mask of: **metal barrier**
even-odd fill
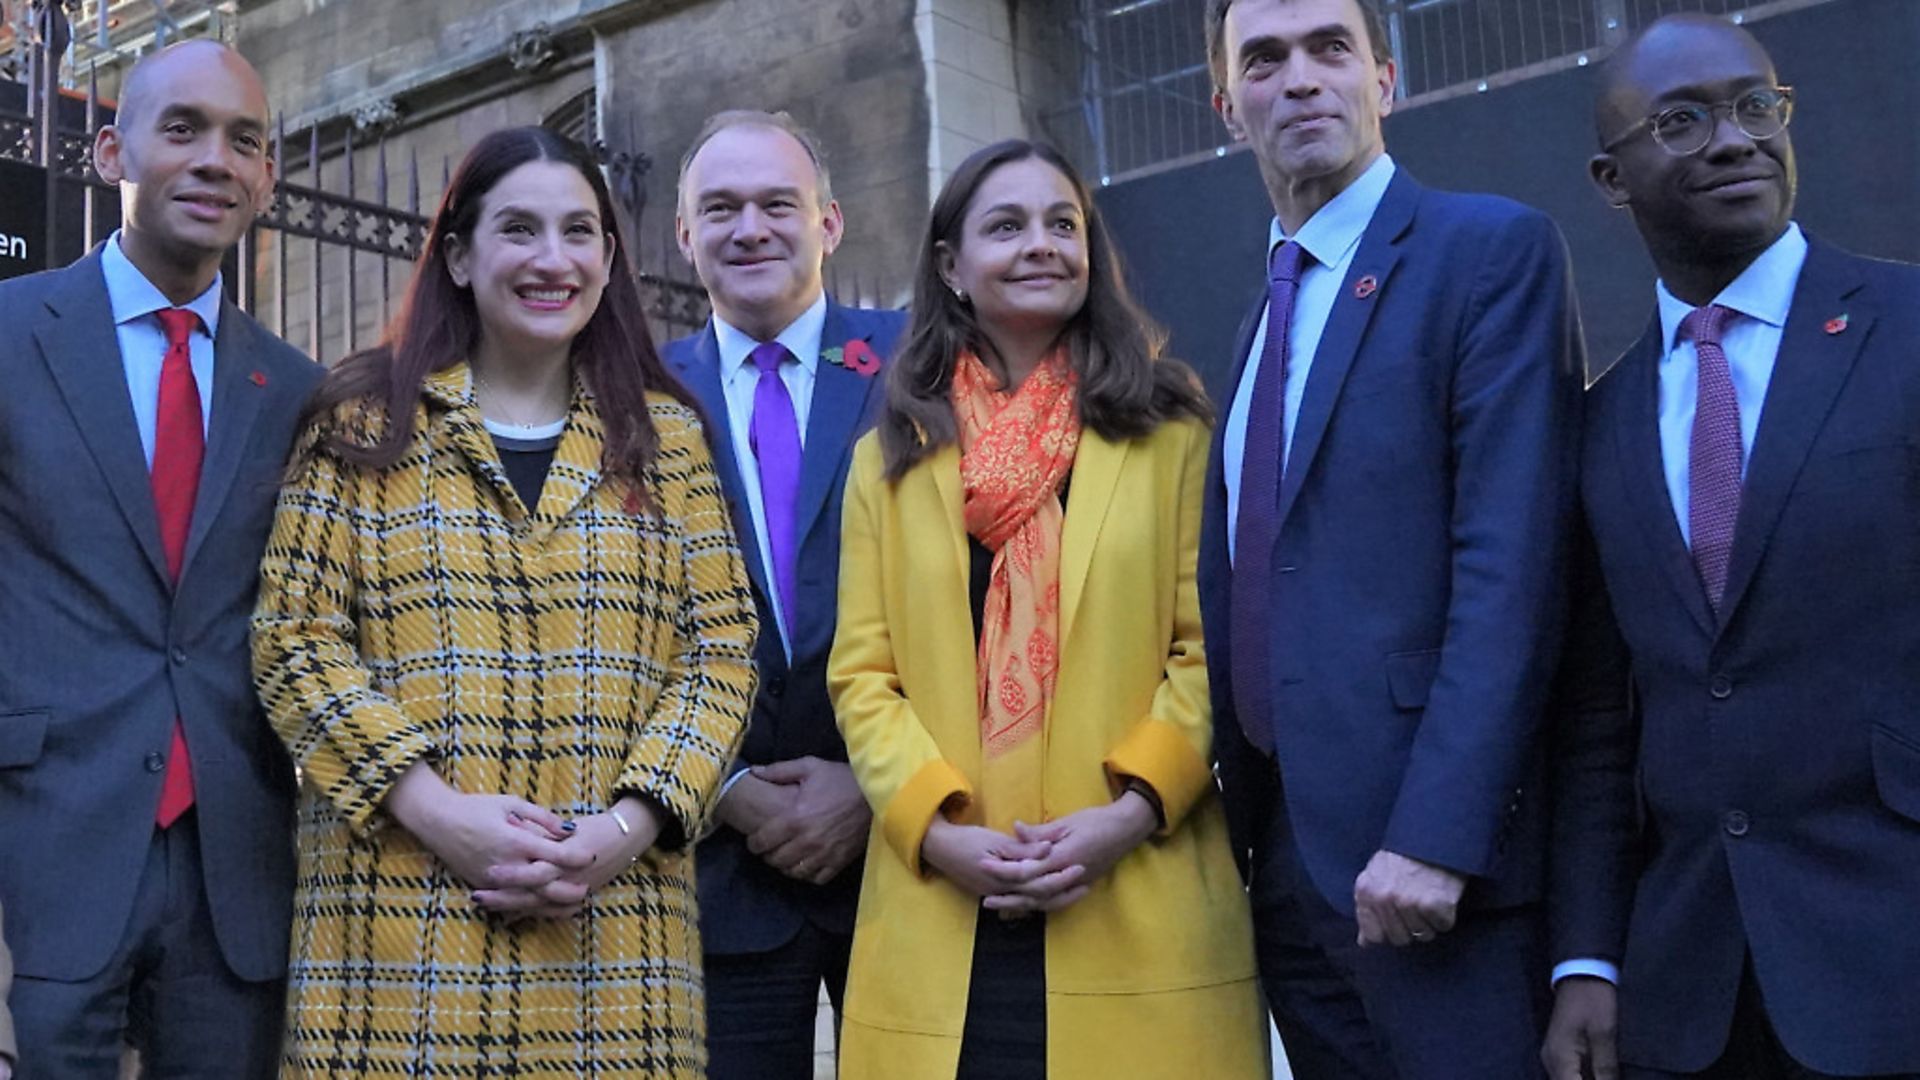
[[[1067,12],[1078,54],[1080,93],[1041,114],[1044,133],[1066,149],[1084,171],[1105,183],[1232,149],[1211,104],[1212,84],[1205,57],[1204,22],[1207,0],[1053,0]],[[1488,90],[1500,84],[1595,60],[1655,18],[1679,12],[1705,12],[1742,20],[1831,0],[1377,0],[1399,71],[1399,109],[1444,97]]]

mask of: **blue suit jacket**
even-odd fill
[[[225,961],[242,978],[262,980],[285,973],[293,875],[291,762],[261,713],[252,684],[248,637],[260,562],[299,411],[323,371],[230,304],[224,304],[216,337],[211,426],[180,580],[170,585],[146,465],[127,387],[98,250],[69,267],[0,283],[0,532],[0,823],[0,886],[18,973],[47,979],[82,980],[103,970],[122,939],[146,859],[174,717],[181,718],[191,752],[198,811],[181,826],[198,829],[209,908]]]
[[[1307,876],[1338,911],[1353,912],[1353,883],[1372,853],[1383,848],[1472,875],[1467,902],[1490,907],[1538,898],[1544,828],[1537,734],[1563,623],[1563,547],[1571,517],[1583,348],[1565,245],[1547,217],[1508,200],[1425,189],[1403,171],[1397,173],[1360,242],[1312,363],[1280,495],[1281,522],[1272,557],[1269,651],[1278,768],[1246,743],[1232,702],[1225,499],[1218,435],[1208,485],[1199,568],[1222,784],[1242,857],[1270,826],[1275,780],[1283,778],[1285,809]],[[1231,401],[1260,313],[1257,305],[1238,339],[1231,378],[1217,400]]]
[[[1662,472],[1657,419],[1659,321],[1589,393],[1581,492],[1603,589],[1588,590],[1569,653],[1570,689],[1556,826],[1554,914],[1556,959],[1585,954],[1623,962],[1620,1044],[1623,1060],[1679,1073],[1704,1069],[1722,1052],[1748,954],[1781,1043],[1801,1063],[1823,1073],[1851,1075],[1920,1073],[1920,773],[1920,268],[1855,257],[1814,241],[1799,280],[1748,464],[1722,612],[1714,617],[1681,537]]]
[[[842,497],[853,445],[871,425],[883,396],[880,378],[822,360],[817,366],[797,500],[796,617],[790,625],[792,661],[783,649],[769,600],[773,594],[768,569],[761,564],[751,511],[744,499],[739,470],[753,465],[735,459],[712,324],[700,334],[669,343],[664,356],[709,414],[713,455],[742,543],[763,628],[754,649],[759,685],[740,763],[753,766],[809,755],[838,762],[848,759],[825,687],[825,669],[836,625]],[[784,876],[747,850],[744,836],[723,825],[699,844],[695,858],[704,949],[717,955],[768,951],[790,941],[806,920],[837,934],[851,933],[860,877],[858,860],[827,886],[812,886]],[[907,322],[901,312],[846,308],[829,300],[822,336],[823,351],[862,338],[884,359]]]

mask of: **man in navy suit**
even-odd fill
[[[253,690],[247,637],[260,561],[298,414],[322,371],[224,299],[220,264],[271,194],[267,104],[257,73],[230,48],[201,39],[145,57],[125,81],[116,123],[97,134],[95,167],[122,191],[123,228],[73,266],[2,283],[0,290],[0,617],[0,891],[15,968],[12,1002],[19,1044],[18,1080],[113,1080],[125,1042],[139,1047],[149,1076],[254,1079],[278,1068],[293,874],[293,767],[261,713]]]
[[[852,776],[823,681],[836,621],[842,493],[851,452],[881,398],[879,367],[904,325],[900,313],[843,308],[825,296],[821,267],[842,237],[843,222],[817,144],[786,115],[741,110],[719,113],[707,122],[682,161],[677,228],[680,245],[708,290],[714,314],[703,333],[670,343],[665,355],[710,414],[714,455],[746,555],[762,624],[755,654],[760,680],[747,740],[717,809],[718,827],[696,850],[705,963],[710,1075],[717,1080],[803,1080],[812,1076],[816,1009],[823,980],[837,1009],[844,987],[870,811]]]
[[[1658,270],[1657,309],[1644,337],[1589,391],[1581,486],[1593,557],[1574,627],[1554,843],[1554,956],[1606,961],[1562,965],[1545,1056],[1554,1074],[1743,1080],[1920,1075],[1920,926],[1920,329],[1920,268],[1859,258],[1807,237],[1792,219],[1796,166],[1789,132],[1793,95],[1749,33],[1721,20],[1692,15],[1659,20],[1609,62],[1596,118],[1602,149],[1590,169],[1606,200],[1630,213]]]
[[[1209,482],[1200,569],[1222,784],[1238,848],[1248,856],[1263,984],[1288,1053],[1301,1077],[1514,1078],[1535,1075],[1548,989],[1541,909],[1544,818],[1539,731],[1562,623],[1565,538],[1571,529],[1582,346],[1564,243],[1545,216],[1505,200],[1422,188],[1385,154],[1380,120],[1391,109],[1396,72],[1376,11],[1359,0],[1213,0],[1207,26],[1217,108],[1232,135],[1249,143],[1273,203],[1267,288],[1240,338]]]

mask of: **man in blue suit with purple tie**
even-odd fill
[[[844,988],[870,811],[853,778],[825,688],[825,667],[836,624],[842,494],[852,448],[882,397],[880,367],[905,323],[901,313],[845,308],[825,296],[821,267],[842,238],[842,220],[817,143],[787,115],[743,110],[719,113],[707,122],[682,161],[678,241],[709,292],[714,314],[703,333],[668,344],[665,357],[709,412],[715,462],[730,503],[758,602],[761,630],[755,651],[760,682],[747,739],[717,808],[718,827],[697,849],[698,893],[705,958],[710,1076],[717,1080],[808,1080],[813,1074],[815,1015],[822,982],[837,1008]]]
[[[1208,485],[1199,573],[1213,691],[1219,772],[1237,846],[1248,861],[1262,979],[1289,1056],[1299,1076],[1510,1080],[1536,1075],[1548,988],[1542,914],[1544,816],[1540,730],[1563,618],[1564,544],[1572,521],[1582,347],[1564,242],[1545,216],[1504,199],[1427,190],[1386,156],[1380,122],[1393,105],[1396,68],[1370,0],[1212,0],[1206,26],[1217,108],[1231,134],[1250,145],[1273,203],[1267,287],[1240,337]]]
[[[1920,268],[1854,256],[1810,237],[1792,220],[1796,165],[1789,128],[1795,95],[1750,33],[1718,18],[1663,18],[1608,61],[1596,118],[1602,148],[1590,170],[1605,199],[1631,215],[1660,275],[1648,331],[1589,391],[1580,490],[1591,542],[1573,628],[1556,792],[1553,905],[1556,1008],[1544,1054],[1557,1080],[1590,1074],[1654,1080],[1813,1080],[1826,1077],[1920,1078],[1920,671]]]

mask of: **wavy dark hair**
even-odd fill
[[[659,444],[645,398],[647,391],[662,391],[699,412],[689,394],[664,367],[645,322],[640,294],[628,266],[613,202],[601,171],[583,146],[548,129],[531,126],[493,131],[474,145],[456,171],[436,211],[404,301],[379,344],[343,359],[328,375],[305,410],[304,423],[323,421],[344,403],[367,399],[384,409],[384,423],[373,425],[377,432],[331,431],[327,448],[352,464],[379,469],[390,467],[403,455],[414,434],[415,408],[427,377],[469,359],[480,342],[481,325],[472,290],[456,285],[448,269],[448,243],[455,239],[470,248],[484,198],[505,176],[524,164],[541,160],[570,166],[586,179],[595,196],[606,241],[614,246],[613,266],[599,304],[572,344],[571,362],[596,401],[605,432],[602,468],[630,483],[644,500],[643,478],[652,465]]]
[[[1123,440],[1148,435],[1164,421],[1186,414],[1210,422],[1213,413],[1198,379],[1186,364],[1161,356],[1166,334],[1135,304],[1126,287],[1118,254],[1086,185],[1065,157],[1046,143],[1012,139],[986,146],[967,157],[944,185],[933,205],[915,269],[911,325],[887,373],[885,404],[877,426],[888,478],[894,480],[935,450],[958,440],[958,426],[949,391],[957,355],[967,348],[988,359],[994,351],[971,306],[957,299],[940,274],[940,247],[957,252],[963,243],[963,221],[977,190],[994,171],[1007,164],[1037,158],[1058,170],[1068,181],[1084,214],[1089,278],[1086,300],[1061,331],[1072,369],[1078,377],[1077,408],[1082,423],[1106,439]]]

